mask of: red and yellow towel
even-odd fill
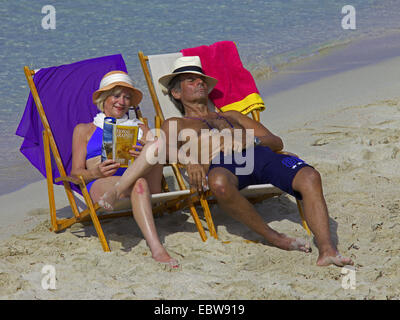
[[[208,46],[204,45],[199,47],[185,49],[181,50],[183,56],[198,56],[200,57],[204,73],[217,79],[218,83],[209,96],[217,108],[222,111],[235,110],[246,114],[257,109],[261,111],[265,109],[264,102],[260,96],[254,80],[250,72],[244,68],[240,59],[235,43],[231,41],[221,41]]]

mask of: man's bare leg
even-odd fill
[[[314,235],[319,252],[319,256],[317,260],[317,265],[322,266],[333,264],[340,266],[349,265],[353,265],[353,261],[349,258],[342,257],[333,243],[331,239],[331,236],[329,228],[329,219],[327,206],[323,194],[321,177],[317,171],[310,167],[303,167],[296,175],[292,183],[293,189],[301,193],[303,199],[303,203],[305,219],[310,229]]]
[[[209,186],[216,198],[222,210],[254,231],[262,236],[272,245],[285,250],[297,250],[305,252],[311,252],[310,245],[306,240],[296,238],[298,239],[291,238],[270,228],[258,213],[252,204],[244,197],[240,193],[237,187],[238,183],[237,178],[228,170],[224,168],[214,168],[209,172],[208,179]]]

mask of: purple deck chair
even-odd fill
[[[45,113],[58,148],[66,173],[70,173],[72,161],[72,136],[75,124],[92,122],[94,117],[99,111],[92,101],[92,93],[96,91],[103,76],[108,72],[114,70],[121,70],[127,72],[124,60],[121,55],[114,55],[86,60],[66,65],[41,69],[35,74],[33,79]],[[31,163],[46,177],[46,170],[44,157],[42,132],[44,128],[31,91],[23,115],[17,130],[16,134],[24,138],[20,150]],[[54,179],[60,177],[60,173],[52,157],[52,175]],[[76,191],[81,193],[80,189],[76,186],[71,187]],[[55,184],[62,184],[61,180]]]
[[[75,124],[92,122],[94,117],[99,111],[92,101],[92,93],[96,91],[103,76],[110,71],[119,70],[127,72],[123,57],[119,54],[86,60],[70,64],[40,69],[37,73],[25,66],[24,70],[31,91],[21,120],[17,129],[16,134],[24,138],[20,150],[26,157],[42,174],[47,180],[52,230],[59,231],[64,229],[77,222],[92,219],[104,251],[110,251],[98,218],[95,211],[99,209],[98,204],[93,204],[82,178],[69,177],[72,161],[72,137]],[[64,185],[74,217],[66,219],[57,219],[54,198],[53,183]],[[78,210],[72,190],[82,194],[88,208],[80,212]]]

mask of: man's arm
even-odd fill
[[[279,136],[275,135],[270,131],[261,123],[237,111],[228,111],[223,113],[228,117],[235,119],[244,129],[254,129],[254,136],[259,138],[261,141],[261,145],[270,147],[272,151],[279,151],[283,149],[283,141]]]
[[[178,153],[179,149],[183,143],[178,140],[179,134],[184,128],[181,118],[170,118],[163,122],[162,129],[165,141],[166,153],[168,162],[175,162],[178,158]],[[198,163],[197,156],[189,161],[185,168],[187,172],[189,178],[189,182],[191,189],[195,189],[199,192],[203,192],[203,187],[208,187],[206,178],[208,170],[209,164],[204,164]],[[188,141],[184,142],[188,144]]]

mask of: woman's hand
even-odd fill
[[[147,142],[147,141],[141,139],[136,142],[141,144],[139,145],[133,145],[133,149],[129,150],[129,154],[133,157],[135,158],[139,157],[140,154],[144,146]]]
[[[130,155],[134,157],[135,158],[139,157],[140,154],[143,148],[147,143],[155,140],[155,137],[148,126],[144,124],[139,124],[139,127],[142,131],[142,137],[136,142],[140,144],[141,145],[133,145],[133,149],[129,150]]]
[[[120,166],[120,163],[110,159],[108,159],[99,164],[97,169],[98,169],[101,178],[102,177],[108,177],[114,175]]]

